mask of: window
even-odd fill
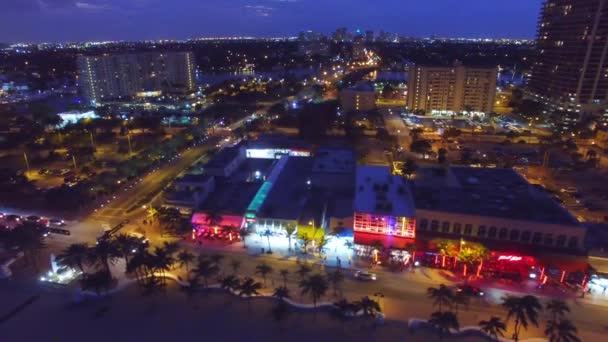
[[[499,230],[499,234],[498,238],[501,239],[506,239],[507,237],[508,230],[504,227]]]
[[[480,237],[485,237],[486,231],[486,226],[481,225],[481,226],[478,227],[478,229],[477,236]]]
[[[441,231],[443,233],[449,233],[450,227],[450,223],[446,221],[445,220],[442,224]]]
[[[461,224],[459,223],[454,223],[453,228],[453,233],[456,234],[460,235],[461,233]]]
[[[559,235],[556,240],[556,246],[559,247],[564,247],[566,242],[566,236],[564,235]]]
[[[428,228],[428,220],[426,219],[421,219],[420,222],[419,228],[422,230],[427,230]]]
[[[489,228],[488,237],[490,238],[494,238],[496,237],[497,229],[497,228],[492,226]]]
[[[523,242],[527,242],[529,241],[531,236],[531,232],[529,231],[523,231],[521,235],[521,241]]]
[[[552,234],[548,233],[550,234],[545,234],[544,240],[544,244],[547,245],[553,245],[554,240],[553,239],[553,234]]]
[[[568,248],[572,248],[573,249],[578,247],[578,238],[576,237],[570,237],[568,243]]]
[[[542,234],[538,232],[536,232],[533,234],[532,243],[535,244],[540,244],[540,243],[542,239]]]
[[[516,229],[513,229],[510,231],[509,238],[512,241],[517,241],[519,239],[520,231]]]
[[[466,224],[464,230],[464,234],[467,235],[471,235],[472,233],[472,225],[470,224]]]
[[[434,232],[438,230],[439,226],[439,222],[436,220],[432,220],[431,223],[431,231],[435,231]]]

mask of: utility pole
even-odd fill
[[[133,153],[132,151],[132,147],[131,143],[130,134],[127,134],[128,143],[129,151],[129,155],[130,157]]]
[[[77,169],[77,165],[76,161],[75,156],[76,155],[72,154],[72,158],[74,170],[76,171]]]

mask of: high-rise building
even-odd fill
[[[608,31],[608,0],[547,0],[543,5],[538,25],[537,40],[537,54],[529,84],[529,90],[537,99],[556,110],[581,114],[597,112],[605,107],[608,100]]]
[[[417,66],[410,68],[408,86],[407,105],[410,110],[423,110],[428,113],[437,114],[453,114],[465,111],[484,113],[492,112],[496,90],[497,68],[477,67],[468,67],[456,62],[453,67]]]
[[[340,93],[340,101],[342,108],[345,112],[364,112],[376,109],[376,95],[373,84],[360,82],[356,86],[344,89]]]
[[[147,96],[165,91],[180,92],[188,92],[194,90],[195,86],[194,75],[195,62],[192,52],[147,52],[143,53],[92,56],[78,56],[79,86],[84,98],[90,101],[97,101],[113,99],[119,99],[137,96]]]
[[[365,42],[368,43],[373,43],[375,38],[375,35],[373,30],[367,30],[365,33]]]
[[[346,27],[337,28],[333,35],[333,40],[337,42],[343,42],[348,40],[348,31]]]

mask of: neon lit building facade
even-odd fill
[[[354,212],[354,240],[356,244],[370,245],[379,240],[386,248],[404,248],[407,244],[411,243],[416,236],[415,229],[415,214],[413,202],[409,185],[401,177],[392,175],[389,168],[381,166],[357,166]]]

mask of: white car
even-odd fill
[[[376,274],[366,271],[356,271],[354,275],[356,279],[366,281],[375,281],[377,278]]]

